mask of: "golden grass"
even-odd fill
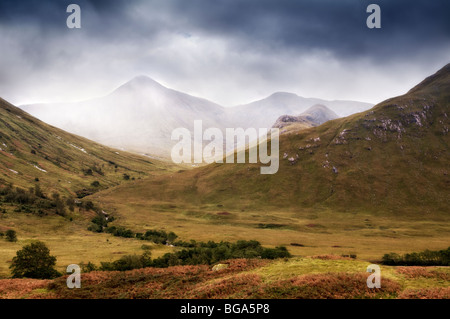
[[[82,262],[86,263],[90,261],[97,265],[102,261],[110,261],[118,259],[123,255],[136,254],[140,255],[145,251],[140,247],[144,244],[150,246],[153,257],[157,257],[173,250],[169,246],[155,245],[146,241],[142,241],[135,239],[128,239],[116,237],[105,233],[95,233],[91,232],[86,229],[86,222],[82,219],[71,222],[58,216],[54,216],[38,217],[30,214],[16,213],[8,213],[9,217],[0,219],[0,225],[17,231],[18,241],[14,243],[9,242],[4,239],[0,239],[0,278],[8,278],[10,274],[9,266],[17,251],[21,249],[24,245],[36,240],[42,241],[49,247],[51,254],[57,257],[57,270],[64,273],[68,264],[78,264]]]

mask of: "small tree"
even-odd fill
[[[21,250],[17,251],[16,256],[12,259],[12,263],[10,267],[14,278],[23,278],[23,277],[39,279],[50,279],[62,275],[54,269],[56,262],[56,257],[50,255],[50,251],[43,242],[38,241],[25,246]]]
[[[10,242],[16,242],[17,240],[17,236],[16,231],[12,230],[7,230],[6,233],[6,240],[8,240]]]

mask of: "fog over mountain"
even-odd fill
[[[318,104],[326,106],[336,113],[341,117],[360,112],[370,109],[374,105],[368,103],[353,101],[342,101],[338,100],[332,101],[328,101],[316,98],[305,98],[292,93],[278,92],[264,99],[247,104],[234,107],[229,109],[231,120],[241,126],[260,127],[271,127],[278,118],[282,115],[297,115],[302,113],[312,106]]]
[[[287,115],[283,115],[278,118],[273,127],[281,129],[294,123],[300,123],[307,127],[311,126],[311,127],[320,125],[330,120],[340,118],[337,114],[325,106],[320,104],[316,104],[307,109],[306,111],[297,116]]]
[[[224,131],[228,127],[235,128],[239,127],[270,128],[281,115],[288,114],[298,115],[317,103],[328,107],[339,115],[343,116],[369,109],[373,105],[366,103],[351,101],[329,101],[313,98],[304,98],[291,93],[276,93],[265,99],[253,102],[249,104],[226,108],[208,100],[192,96],[166,87],[146,76],[137,76],[106,96],[80,102],[24,105],[21,108],[42,120],[57,127],[109,146],[149,155],[154,155],[167,157],[176,141],[171,141],[171,134],[174,129],[180,127],[186,128],[192,132],[194,120],[203,120],[203,129],[210,127],[217,127]]]

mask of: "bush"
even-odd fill
[[[50,255],[50,251],[43,242],[38,241],[25,246],[21,250],[17,251],[16,255],[13,259],[10,268],[12,270],[13,278],[25,278],[23,277],[38,279],[50,279],[62,275],[54,269],[56,262],[56,257]]]
[[[272,259],[290,257],[292,256],[285,247],[267,248],[262,247],[260,243],[256,241],[245,241],[241,240],[233,244],[228,242],[224,242],[216,243],[211,241],[206,243],[196,243],[196,246],[192,249],[186,249],[173,253],[168,253],[152,261],[152,267],[165,267],[177,265],[191,265],[206,264],[210,265],[227,259],[250,258],[257,258]]]
[[[151,257],[150,252],[145,252],[142,256],[132,255],[127,255],[123,256],[119,259],[113,262],[102,262],[101,265],[100,270],[107,271],[124,271],[149,267],[151,266]]]
[[[427,250],[417,253],[415,252],[401,256],[395,253],[385,254],[382,258],[382,263],[386,265],[414,266],[450,266],[450,246],[446,250],[434,251]]]
[[[141,256],[132,255],[125,256],[113,262],[102,262],[99,270],[110,271],[118,270],[121,271],[147,267],[164,268],[171,266],[186,265],[211,265],[224,260],[246,258],[261,258],[270,259],[291,257],[291,255],[285,247],[267,248],[262,247],[260,243],[256,241],[239,241],[235,243],[223,242],[218,243],[210,241],[206,243],[203,242],[195,243],[195,247],[191,249],[185,249],[172,253],[168,253],[154,260],[150,260],[150,253],[148,250]]]
[[[174,233],[173,232],[167,233],[164,231],[152,230],[148,230],[143,236],[139,236],[138,238],[156,243],[157,244],[162,244],[173,243],[176,238],[178,238],[178,236]]]
[[[80,263],[80,265],[82,273],[87,273],[89,272],[98,270],[97,266],[91,262],[86,263],[88,264]]]
[[[114,236],[118,237],[131,238],[135,237],[135,235],[133,231],[129,229],[125,229],[125,228],[121,226],[115,227],[117,226],[110,226],[112,227],[107,227],[105,230],[106,233],[109,233],[113,235]]]
[[[10,242],[16,242],[17,240],[17,236],[16,231],[12,230],[7,230],[5,236],[6,236],[6,240]]]
[[[95,181],[91,183],[91,186],[96,187],[100,187],[100,182],[99,181]]]

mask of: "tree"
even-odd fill
[[[6,240],[10,241],[11,242],[16,242],[17,240],[17,236],[16,231],[12,230],[7,230],[6,233]]]
[[[23,277],[39,279],[49,279],[57,277],[61,275],[54,267],[56,263],[56,257],[50,255],[50,251],[43,242],[38,241],[25,246],[21,250],[17,251],[16,255],[13,259],[10,268],[14,278],[23,278]]]

